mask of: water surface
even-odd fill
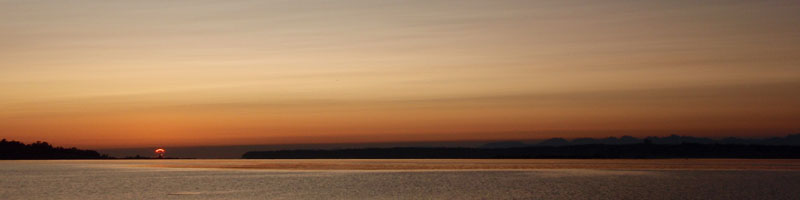
[[[800,194],[800,162],[793,160],[696,160],[667,159],[663,160],[127,160],[71,161],[0,161],[0,199],[399,199],[643,199],[796,199]]]

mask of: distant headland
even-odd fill
[[[795,159],[800,158],[800,133],[782,137],[759,139],[726,138],[718,140],[674,135],[666,137],[648,137],[643,139],[627,136],[620,138],[613,137],[600,139],[584,138],[569,140],[561,138],[548,139],[536,144],[529,144],[513,141],[488,143],[478,148],[414,147],[379,148],[316,150],[251,151],[244,154],[241,158],[250,159],[403,159],[450,158],[454,159],[463,158],[790,158]]]

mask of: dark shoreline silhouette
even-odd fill
[[[26,144],[16,141],[9,141],[3,138],[0,142],[0,160],[34,159],[109,159],[110,157],[104,154],[101,154],[93,150],[84,150],[75,148],[53,147],[50,143],[38,141],[30,144]]]
[[[554,146],[541,146],[510,148],[417,148],[409,147],[387,148],[348,149],[332,150],[292,150],[247,152],[241,157],[247,159],[424,159],[429,158],[433,159],[486,158],[615,158],[740,158],[769,159],[788,158],[795,159],[800,158],[800,146],[737,145],[723,144],[689,144],[669,145],[644,144],[618,145],[592,144],[588,145]]]
[[[719,140],[680,136],[637,138],[630,137],[597,139],[581,138],[570,141],[560,138],[549,139],[539,143],[529,145],[519,142],[502,142],[490,143],[479,148],[418,147],[374,148],[322,150],[290,150],[268,151],[253,151],[245,153],[241,158],[250,159],[397,159],[488,158],[755,158],[788,158],[795,159],[800,158],[800,133],[781,138],[755,139],[747,139],[727,138]]]
[[[194,159],[192,158],[181,158],[167,157],[163,158],[147,157],[139,155],[133,156],[128,156],[121,158],[112,157],[105,154],[101,154],[94,150],[84,150],[73,147],[69,148],[59,147],[54,147],[50,144],[46,142],[38,141],[30,144],[26,144],[18,141],[2,139],[0,142],[0,160],[42,160],[65,159]]]
[[[242,158],[286,159],[313,158],[379,158],[392,159],[415,158],[800,158],[800,133],[783,137],[777,137],[758,139],[725,138],[716,140],[712,139],[673,135],[666,137],[649,137],[641,139],[629,136],[600,138],[579,138],[571,140],[556,138],[530,143],[519,141],[503,141],[467,146],[445,147],[439,146],[417,147],[401,147],[373,147],[338,149],[313,149],[252,151],[240,154]],[[120,158],[111,157],[93,150],[83,150],[75,148],[53,147],[50,143],[38,141],[30,144],[2,139],[0,143],[0,160],[23,159],[156,159],[152,157],[134,156],[127,156]],[[187,158],[169,158],[168,159],[187,159]]]

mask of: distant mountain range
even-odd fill
[[[752,138],[744,138],[728,137],[720,139],[715,139],[699,137],[672,135],[664,137],[654,137],[638,138],[630,136],[599,138],[601,139],[591,138],[578,138],[570,140],[562,138],[552,138],[536,143],[527,143],[519,141],[506,141],[486,143],[480,148],[507,148],[533,146],[560,146],[579,145],[594,144],[619,145],[643,143],[648,142],[654,144],[686,144],[690,143],[695,144],[732,144],[755,145],[777,145],[800,146],[800,134],[791,134],[784,137],[777,137],[756,139]]]

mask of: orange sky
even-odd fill
[[[124,147],[254,144],[531,139],[557,137],[644,136],[674,134],[701,136],[775,136],[800,132],[800,6],[796,1],[555,1],[208,1],[0,1],[0,137],[29,142],[43,140],[60,145],[93,148]]]

